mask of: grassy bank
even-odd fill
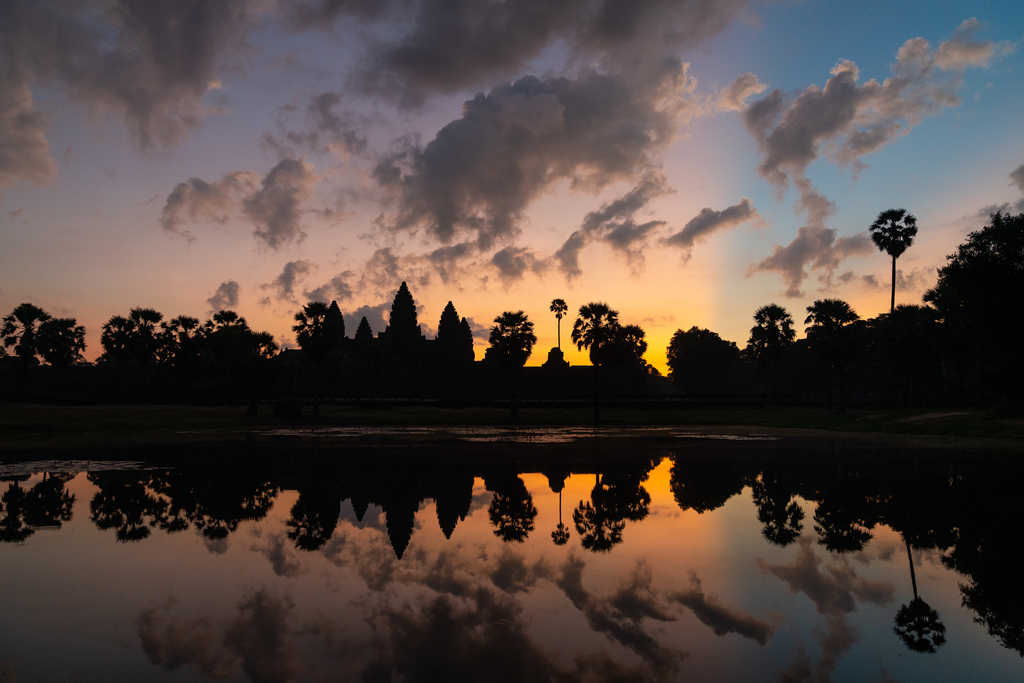
[[[383,410],[362,410],[354,406],[323,406],[320,418],[277,419],[271,416],[269,407],[262,407],[259,418],[246,418],[244,407],[135,406],[63,406],[7,403],[0,404],[0,446],[19,447],[81,441],[85,443],[185,440],[195,437],[295,427],[393,426],[507,426],[508,410],[497,408],[450,409],[431,407],[406,407]],[[833,412],[817,408],[744,409],[633,410],[623,408],[602,410],[603,426],[684,426],[722,429],[732,427],[815,430],[861,433],[957,436],[1024,440],[1024,419],[1019,412],[976,410],[913,411],[909,410]],[[522,408],[516,425],[525,426],[591,426],[593,409]]]

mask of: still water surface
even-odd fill
[[[191,447],[187,457],[144,463],[57,460],[0,465],[0,587],[0,681],[464,681],[1008,681],[1024,676],[1024,595],[1020,574],[1021,467],[1013,457],[920,449],[884,449],[816,443],[632,440],[609,445],[505,444],[504,450],[468,441],[431,448],[336,448],[250,444],[240,449]]]

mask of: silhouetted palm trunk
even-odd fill
[[[892,259],[892,276],[891,299],[891,303],[890,314],[894,313],[895,294],[896,284],[896,259],[895,255]]]
[[[918,594],[916,582],[916,577],[913,560],[911,552],[911,547],[908,540],[905,538],[905,542],[907,551],[913,590],[915,601],[918,597]]]
[[[599,400],[600,372],[599,374],[600,364],[594,364],[594,376],[595,380],[594,385],[594,423],[597,424],[600,422],[599,405]]]
[[[777,361],[773,365],[773,381],[774,403],[775,407],[777,408],[779,404],[778,384]]]

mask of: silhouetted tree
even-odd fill
[[[494,534],[503,541],[522,543],[535,528],[534,523],[537,511],[532,498],[521,478],[516,476],[503,479],[495,489],[488,511],[489,520],[494,527]]]
[[[32,361],[38,352],[37,343],[37,335],[40,325],[50,319],[50,315],[40,308],[30,303],[23,303],[16,307],[11,314],[3,318],[3,326],[0,331],[5,349],[14,347],[14,355],[25,363]]]
[[[490,347],[489,352],[510,377],[511,392],[510,417],[514,419],[517,415],[516,398],[516,377],[531,354],[533,347],[537,340],[533,330],[533,324],[524,312],[520,311],[506,311],[494,319],[495,325],[491,327],[489,339]]]
[[[164,338],[163,349],[167,362],[174,370],[178,380],[183,385],[189,389],[183,393],[186,400],[190,402],[193,387],[201,372],[205,340],[202,327],[199,319],[187,316],[179,316],[163,324],[162,331]]]
[[[747,348],[748,352],[759,365],[772,367],[774,402],[778,406],[778,362],[787,348],[795,339],[792,316],[782,307],[773,303],[758,308],[754,316],[755,325],[751,330]]]
[[[84,362],[83,352],[86,346],[84,326],[78,325],[75,318],[52,318],[45,321],[39,326],[37,344],[39,353],[45,361],[55,368],[58,374],[58,381],[61,372],[70,365],[80,362]]]
[[[858,315],[847,302],[836,299],[821,299],[807,307],[808,315],[804,321],[808,326],[805,331],[812,349],[824,359],[830,369],[838,374],[838,410],[843,412],[843,375],[850,352],[853,340],[849,327],[860,319]],[[831,381],[828,388],[831,396]]]
[[[560,351],[560,321],[568,309],[566,302],[562,298],[557,298],[551,301],[549,310],[554,313],[556,318],[558,347]]]
[[[603,302],[593,302],[581,306],[570,337],[579,350],[587,349],[594,369],[594,422],[599,422],[600,367],[604,361],[605,348],[613,339],[619,327],[618,313]]]
[[[752,490],[753,501],[757,510],[757,518],[763,525],[762,536],[771,543],[784,547],[795,541],[802,533],[804,515],[803,511],[793,498],[791,492],[775,475],[765,472],[753,483]]]
[[[319,416],[320,384],[324,367],[331,355],[340,344],[344,336],[343,321],[339,327],[328,305],[322,302],[309,302],[294,317],[296,324],[292,328],[296,335],[296,340],[313,369],[314,379],[313,416]]]
[[[897,259],[911,246],[918,231],[915,217],[904,209],[891,209],[881,212],[869,228],[872,240],[878,249],[888,254],[892,259],[892,267],[891,312],[895,309],[895,294],[897,274],[896,265]]]
[[[1024,213],[1015,215],[992,214],[990,223],[979,231],[972,232],[938,272],[938,281],[935,287],[925,293],[924,299],[935,306],[941,319],[943,331],[959,371],[964,374],[968,363],[977,365],[982,379],[991,387],[1003,393],[1004,397],[1019,396],[1024,379],[1024,310],[1019,306],[1007,306],[1007,297],[1024,290]]]
[[[247,416],[252,417],[257,416],[259,400],[265,388],[271,384],[272,378],[273,366],[271,362],[278,352],[278,345],[271,333],[250,331],[246,340],[247,361],[243,381],[246,386],[249,400]]]
[[[719,394],[727,392],[730,370],[739,359],[740,354],[736,344],[721,338],[717,333],[694,326],[687,331],[677,330],[673,335],[667,350],[667,364],[670,370],[669,377],[688,394]]]

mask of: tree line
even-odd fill
[[[695,395],[770,393],[774,400],[835,404],[840,409],[849,401],[921,406],[931,397],[976,402],[1016,399],[1023,379],[1024,315],[1009,303],[1011,293],[1024,291],[1024,215],[993,214],[988,225],[970,234],[938,272],[937,285],[925,293],[922,305],[895,305],[896,262],[917,235],[916,218],[901,208],[882,212],[871,228],[872,240],[892,258],[893,276],[890,312],[865,321],[842,299],[819,299],[806,308],[803,339],[797,339],[796,321],[787,309],[773,302],[757,308],[745,348],[699,326],[674,332],[667,350],[669,376],[678,392]],[[468,385],[487,378],[468,369],[474,359],[472,331],[449,301],[439,321],[437,339],[425,340],[417,323],[415,301],[403,282],[392,306],[391,324],[375,338],[364,316],[352,340],[346,336],[344,318],[336,302],[309,302],[296,313],[293,329],[301,354],[286,357],[271,334],[251,329],[245,319],[231,310],[218,311],[204,322],[186,315],[168,319],[151,308],[135,308],[104,323],[101,336],[103,352],[96,363],[115,382],[121,400],[178,400],[192,403],[198,386],[201,402],[243,400],[254,413],[262,397],[301,393],[309,395],[317,414],[322,391],[457,397],[472,392]],[[644,358],[648,346],[643,328],[619,323],[619,313],[603,301],[580,305],[569,338],[592,362],[595,420],[603,390],[621,394],[651,391],[645,378],[659,374]],[[68,367],[85,365],[85,329],[73,318],[57,318],[26,302],[3,319],[1,361],[21,375],[23,384],[40,391],[41,375],[27,372],[41,363],[50,368],[50,390],[59,390]],[[492,321],[485,360],[502,370],[514,413],[520,374],[537,342],[533,321],[521,310],[503,312]],[[561,362],[561,321],[570,311],[564,299],[556,298],[549,305],[558,326],[557,362]]]

